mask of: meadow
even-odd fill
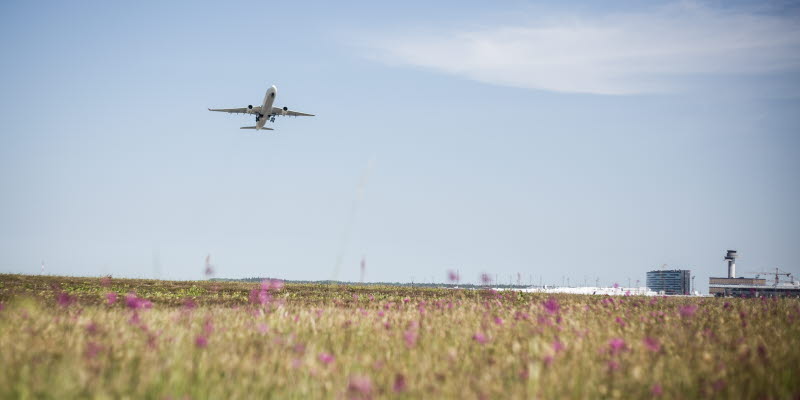
[[[476,398],[499,399],[695,398],[800,399],[800,299],[544,295],[507,291],[335,285],[285,284],[277,280],[254,283],[196,281],[192,282],[39,276],[0,275],[0,398],[142,398],[165,399],[292,398]]]

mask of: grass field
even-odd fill
[[[0,275],[0,398],[215,398],[542,398],[546,399],[647,398],[712,398],[781,399],[800,398],[800,299],[655,298],[566,295],[551,296],[484,290],[422,289],[381,286],[284,285],[276,281],[254,284]]]

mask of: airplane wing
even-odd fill
[[[210,111],[225,112],[233,114],[247,114],[249,110],[245,107],[241,108],[221,109],[207,109]],[[258,112],[260,111],[260,107],[255,107],[251,110],[254,112]]]
[[[272,112],[275,115],[297,116],[316,116],[313,114],[304,113],[290,110],[285,110],[282,108],[277,107],[273,107]]]

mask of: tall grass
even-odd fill
[[[566,295],[549,296],[493,291],[342,286],[183,282],[0,275],[0,398],[383,398],[795,398],[800,396],[800,299],[649,298]]]

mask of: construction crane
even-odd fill
[[[752,271],[747,273],[751,274],[755,274],[755,279],[759,279],[760,275],[765,275],[774,276],[774,286],[778,286],[780,282],[780,276],[786,276],[791,284],[794,280],[792,274],[785,271],[783,271],[776,267],[774,272],[768,271]]]

